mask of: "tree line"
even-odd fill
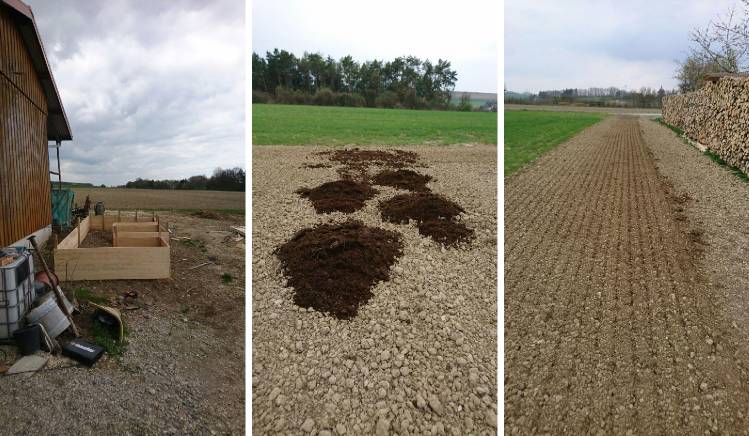
[[[458,73],[452,69],[450,61],[439,59],[436,63],[413,56],[398,57],[390,61],[376,60],[358,62],[349,55],[338,60],[318,53],[304,53],[300,58],[285,50],[274,49],[263,57],[253,51],[252,58],[252,103],[314,104],[332,106],[376,107],[422,109],[452,109],[451,100]]]
[[[529,93],[517,93],[505,90],[505,103],[529,104],[579,104],[587,106],[616,107],[657,108],[661,108],[663,96],[676,93],[673,91],[666,91],[661,86],[658,90],[648,87],[643,87],[638,90],[629,91],[613,87],[603,88],[592,87],[588,88],[569,88],[558,90],[551,90],[541,91],[537,94]]]
[[[177,180],[163,179],[165,180],[157,180],[138,178],[134,181],[130,181],[121,187],[125,188],[146,189],[198,190],[237,191],[245,191],[245,179],[246,175],[244,169],[237,167],[236,168],[228,169],[217,168],[209,178],[204,175],[197,175],[185,179]]]

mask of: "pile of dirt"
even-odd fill
[[[342,164],[344,166],[337,171],[342,178],[363,181],[368,180],[368,168],[373,165],[390,168],[402,168],[408,166],[416,166],[418,160],[418,156],[415,152],[399,150],[361,150],[357,148],[349,149],[319,152],[319,154],[327,156],[332,161]]]
[[[468,228],[462,223],[439,219],[434,220],[429,220],[419,223],[418,228],[421,235],[429,237],[438,242],[447,246],[457,246],[461,243],[470,241],[473,237],[474,231]]]
[[[364,207],[365,201],[376,195],[377,191],[371,188],[368,184],[351,180],[339,180],[325,183],[315,188],[302,188],[296,191],[301,196],[311,201],[317,213],[328,213],[337,211],[345,213],[351,213]]]
[[[462,242],[468,242],[473,236],[474,232],[461,223],[454,221],[464,210],[461,206],[440,195],[426,192],[415,192],[415,193],[399,195],[379,203],[382,219],[394,223],[406,223],[413,219],[418,223],[419,233],[424,236],[430,237],[434,240],[446,246],[457,246]]]
[[[397,170],[385,170],[377,174],[372,180],[373,184],[393,187],[418,192],[422,192],[431,190],[425,185],[432,180],[432,176],[423,175],[411,170],[401,169]]]
[[[276,249],[276,253],[280,260],[290,286],[294,287],[294,303],[304,308],[311,307],[322,312],[327,312],[340,319],[348,319],[356,316],[359,305],[367,302],[372,296],[371,287],[380,281],[388,281],[390,268],[402,252],[402,243],[398,233],[377,228],[364,226],[362,222],[353,220],[338,224],[323,224],[297,232],[290,240]]]
[[[420,222],[437,219],[452,220],[465,210],[462,207],[440,195],[429,193],[420,193],[403,194],[395,196],[388,200],[382,201],[379,204],[382,219],[394,223],[406,223],[410,220],[414,220]]]

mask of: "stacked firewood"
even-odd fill
[[[734,166],[749,175],[749,78],[727,76],[713,82],[708,82],[699,90],[684,94],[664,97],[662,111],[664,121],[683,130],[688,137],[708,147],[729,164]]]

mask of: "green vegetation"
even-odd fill
[[[223,273],[221,277],[222,281],[224,284],[228,284],[232,282],[234,279],[232,275],[228,273]]]
[[[107,354],[114,356],[122,356],[126,350],[128,345],[127,341],[128,331],[127,326],[123,323],[124,335],[122,341],[118,342],[111,331],[107,327],[96,321],[92,325],[92,332],[95,343],[105,349]]]
[[[107,298],[104,296],[96,293],[86,288],[80,288],[75,291],[75,296],[77,300],[88,301],[97,304],[103,304],[107,302]]]
[[[254,145],[330,145],[334,146],[353,145],[373,145],[377,144],[396,145],[475,143],[497,144],[497,114],[488,112],[458,112],[336,107],[273,105],[252,104],[252,140]]]
[[[709,149],[701,152],[719,165],[727,169],[744,182],[749,182],[749,176],[736,167],[728,163],[717,154]],[[684,131],[677,127],[669,124],[659,117],[655,119],[655,121],[673,131],[688,145],[692,145]]]
[[[458,74],[452,69],[449,61],[440,59],[435,63],[412,56],[398,57],[390,61],[376,60],[358,62],[349,55],[337,60],[329,56],[325,57],[320,53],[304,53],[300,58],[285,50],[274,49],[263,57],[253,51],[252,58],[252,103],[300,104],[330,106],[406,108],[415,109],[447,109]]]
[[[542,154],[570,138],[582,130],[605,118],[605,114],[595,113],[560,112],[542,111],[523,111],[505,110],[504,155],[504,165],[505,177],[510,175]]]

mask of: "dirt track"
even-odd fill
[[[700,258],[703,247],[699,232],[690,231],[688,219],[680,212],[680,201],[658,175],[635,117],[610,117],[549,153],[505,181],[505,431],[509,434],[593,434],[695,434],[709,432],[744,434],[749,427],[749,391],[747,383],[746,351],[724,309],[702,272]]]

